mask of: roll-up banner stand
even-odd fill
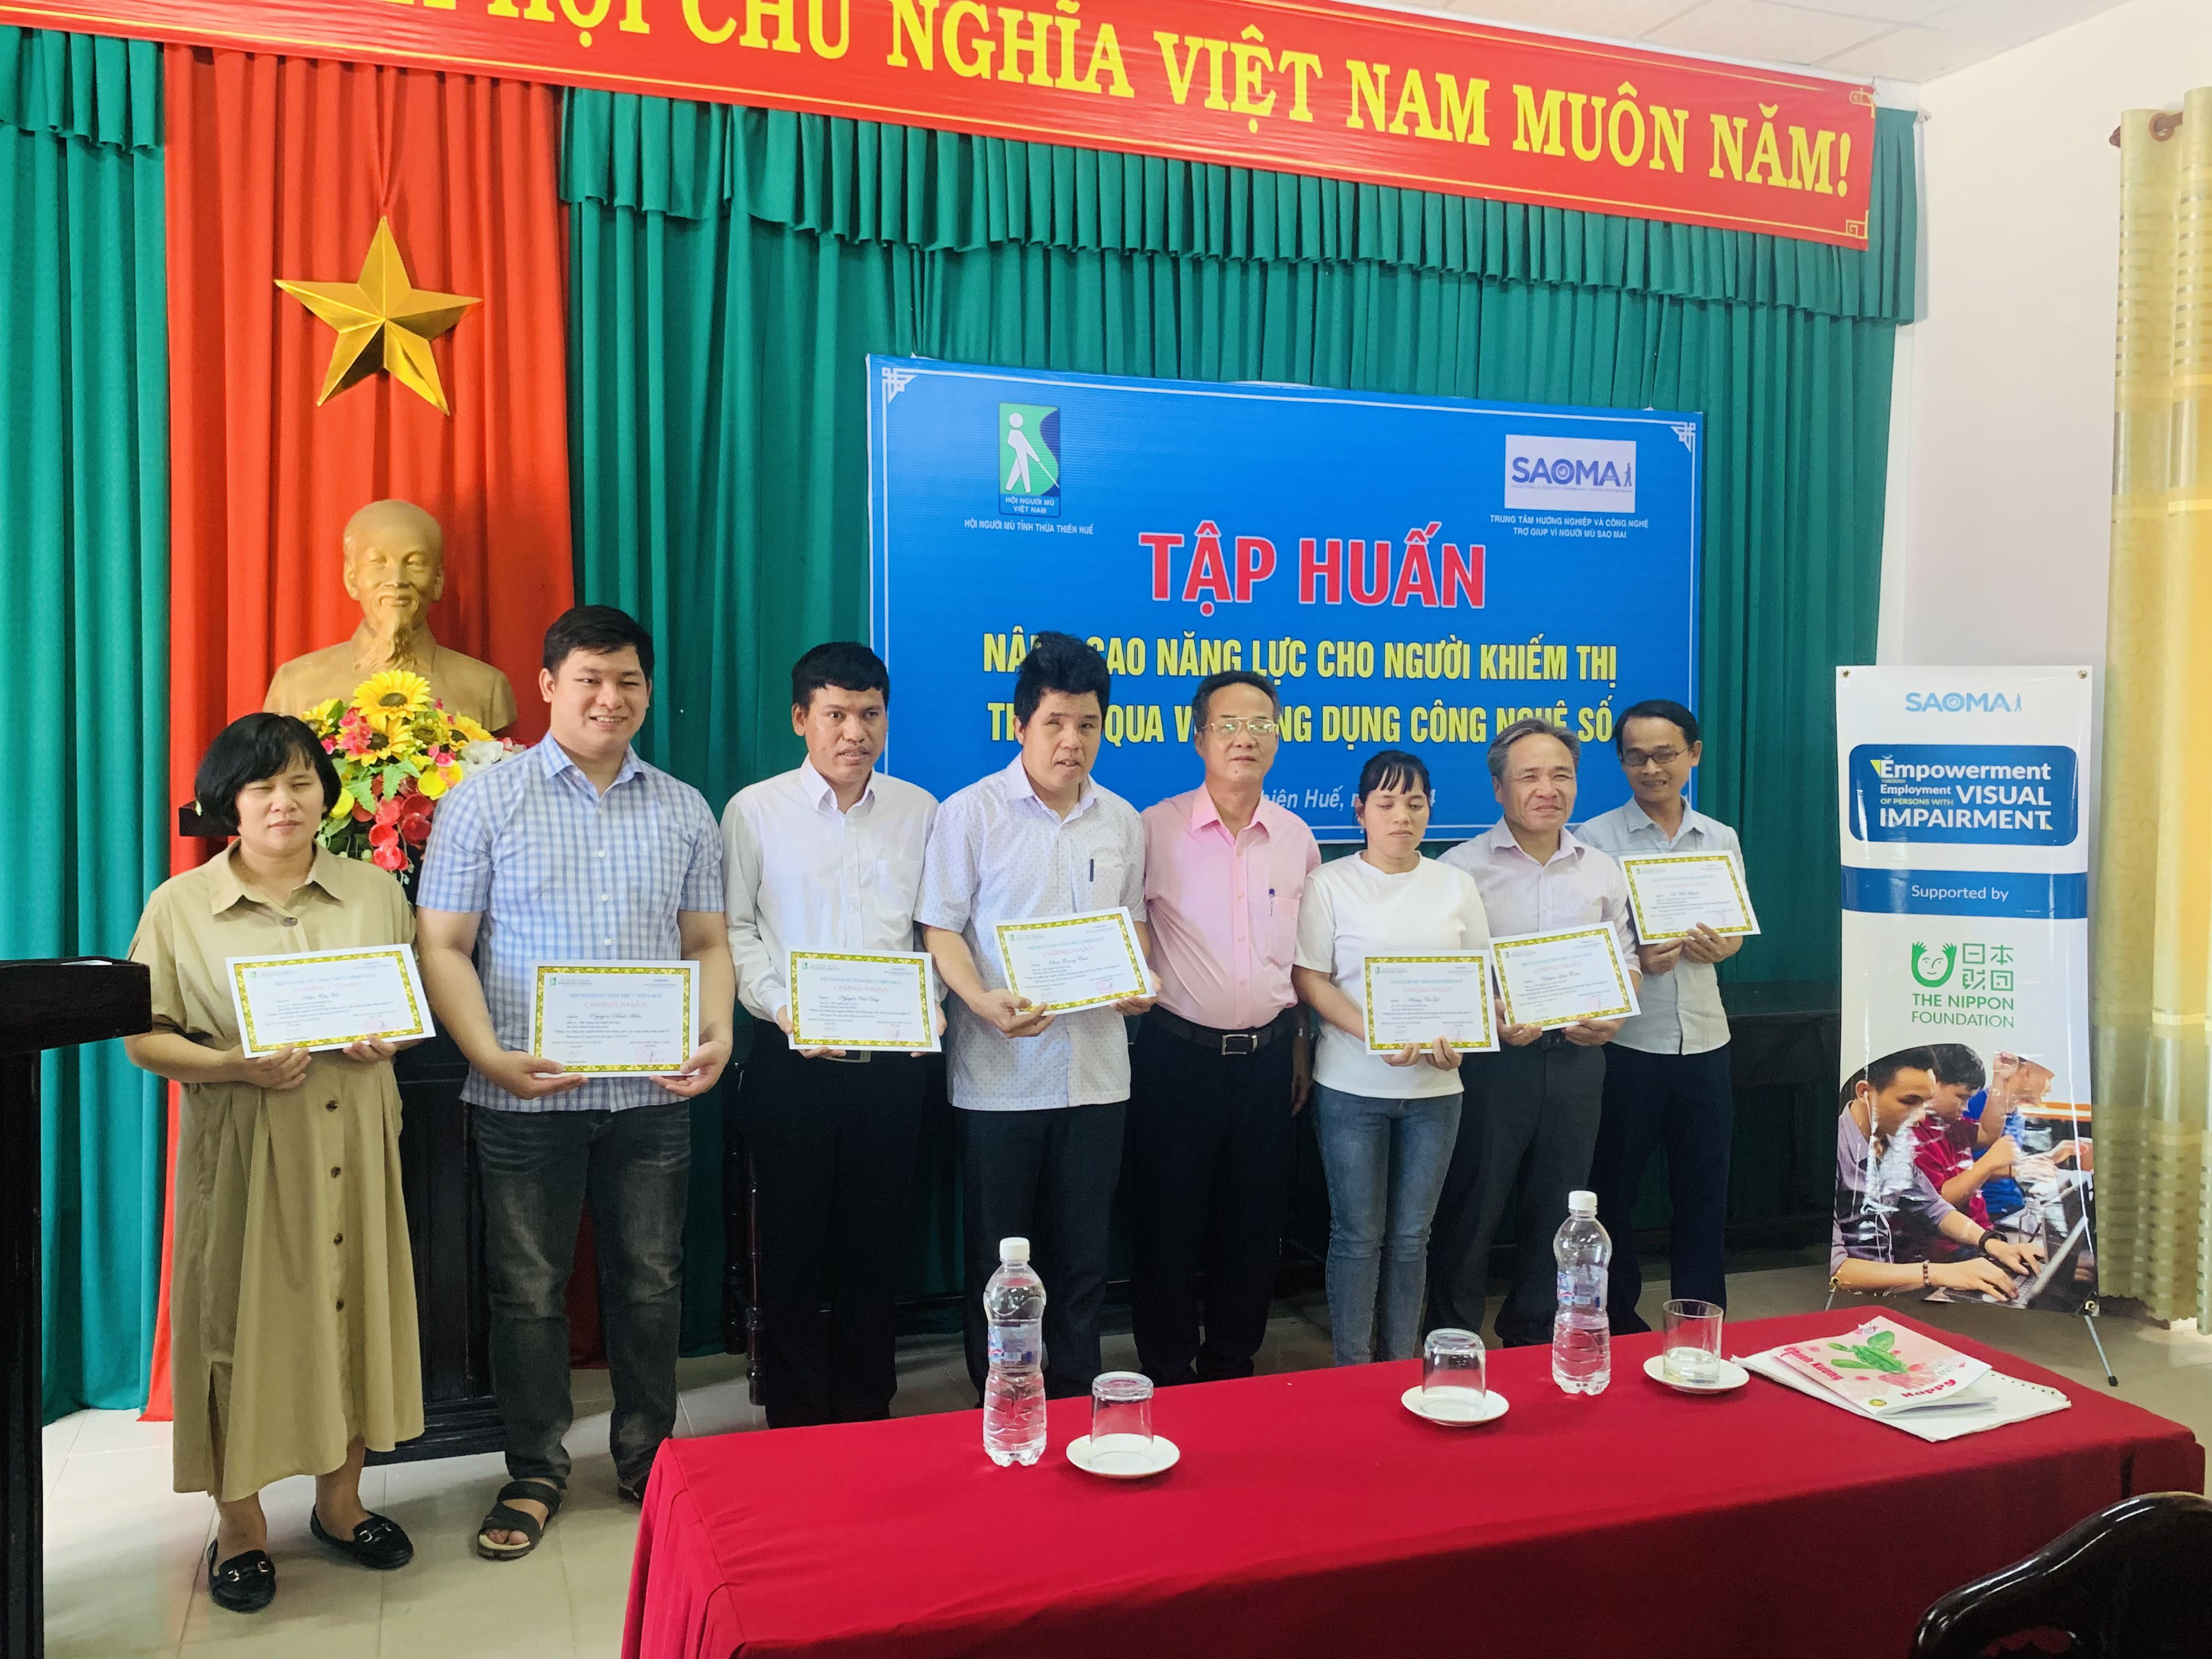
[[[1842,1078],[1832,1271],[1850,1259],[1938,1264],[1974,1254],[1942,1224],[1953,1208],[2025,1250],[2010,1297],[1937,1288],[1929,1298],[2094,1314],[2097,1288],[2087,981],[2088,873],[2083,808],[2092,713],[2090,671],[2078,666],[1935,668],[1847,666],[1837,671],[1842,861]]]

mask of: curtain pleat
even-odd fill
[[[2100,1286],[2106,1294],[2139,1298],[2154,1316],[2212,1323],[2212,1045],[2208,1044],[2208,977],[2212,977],[2212,662],[2204,644],[2212,635],[2212,87],[2189,93],[2179,131],[2157,137],[2149,112],[2130,112],[2122,122],[2122,222],[2115,457],[2104,726],[2091,975]]]
[[[732,213],[852,242],[902,243],[942,253],[1014,242],[1090,253],[1152,252],[1236,260],[1376,263],[1503,280],[1623,289],[1695,299],[1740,301],[1894,321],[1911,320],[1917,231],[1911,112],[1878,110],[1868,249],[1858,252],[1786,238],[1235,167],[745,107],[587,93],[569,95],[563,132],[563,187],[568,199],[701,222]]]
[[[164,818],[168,473],[162,163],[158,149],[159,50],[151,45],[0,27],[0,246],[6,250],[7,323],[0,331],[0,633],[26,654],[22,700],[0,727],[0,775],[11,779],[5,903],[0,903],[0,959],[124,953],[144,897],[167,868]],[[48,1054],[42,1066],[44,1410],[49,1419],[82,1407],[129,1407],[142,1399],[158,1286],[162,1150],[158,1085],[130,1065],[116,1042]]]

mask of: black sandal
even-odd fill
[[[341,1539],[327,1531],[320,1522],[319,1514],[311,1508],[311,1534],[362,1565],[378,1571],[392,1571],[409,1565],[414,1553],[410,1540],[402,1528],[388,1517],[372,1512],[355,1528],[349,1539]]]
[[[542,1540],[544,1528],[558,1513],[564,1497],[563,1489],[549,1481],[532,1480],[512,1480],[499,1492],[496,1501],[482,1522],[476,1542],[478,1555],[491,1560],[516,1560],[533,1551]],[[510,1498],[543,1503],[548,1510],[544,1522],[509,1505]],[[520,1532],[527,1541],[520,1545],[495,1543],[488,1535],[493,1530]]]
[[[273,1600],[276,1589],[273,1561],[264,1551],[256,1549],[241,1553],[218,1565],[216,1559],[218,1544],[211,1542],[208,1553],[207,1572],[210,1596],[219,1607],[235,1613],[250,1613],[265,1609]]]

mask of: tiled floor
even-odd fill
[[[331,1558],[307,1536],[312,1482],[294,1478],[264,1493],[281,1587],[276,1604],[259,1616],[231,1615],[212,1607],[199,1577],[214,1519],[206,1498],[171,1492],[168,1430],[123,1412],[82,1412],[46,1429],[48,1654],[54,1659],[120,1659],[154,1655],[217,1659],[611,1659],[618,1652],[636,1511],[617,1502],[605,1447],[607,1382],[603,1372],[575,1374],[578,1421],[569,1441],[577,1462],[567,1505],[538,1553],[517,1563],[482,1563],[471,1553],[475,1527],[503,1474],[496,1456],[406,1464],[368,1472],[364,1500],[401,1522],[416,1543],[416,1560],[399,1573],[372,1574]],[[2122,1379],[2120,1395],[2188,1425],[2212,1444],[2212,1338],[2107,1319],[2103,1339]],[[1913,1308],[1929,1321],[2004,1347],[2087,1384],[2104,1382],[2081,1320],[1977,1309]],[[681,1435],[744,1431],[763,1426],[747,1399],[742,1357],[683,1361]],[[901,1353],[900,1414],[972,1408],[973,1396],[953,1341],[909,1344]],[[1825,1271],[1815,1264],[1740,1273],[1730,1280],[1732,1320],[1817,1309],[1825,1296]],[[1286,1371],[1328,1363],[1325,1313],[1317,1297],[1277,1307],[1261,1367]],[[1109,1364],[1134,1364],[1127,1336],[1108,1340]],[[1645,1298],[1654,1321],[1665,1283],[1651,1280]]]

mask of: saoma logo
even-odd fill
[[[1632,441],[1602,441],[1509,434],[1505,439],[1504,503],[1507,507],[1628,513],[1635,511],[1636,443]]]
[[[2021,713],[2025,703],[2022,693],[1906,692],[1904,703],[1907,713]]]
[[[1540,455],[1516,457],[1509,467],[1509,475],[1516,483],[1545,483],[1559,487],[1607,488],[1633,488],[1633,465],[1620,465],[1610,460],[1595,461],[1560,456],[1548,459]]]

